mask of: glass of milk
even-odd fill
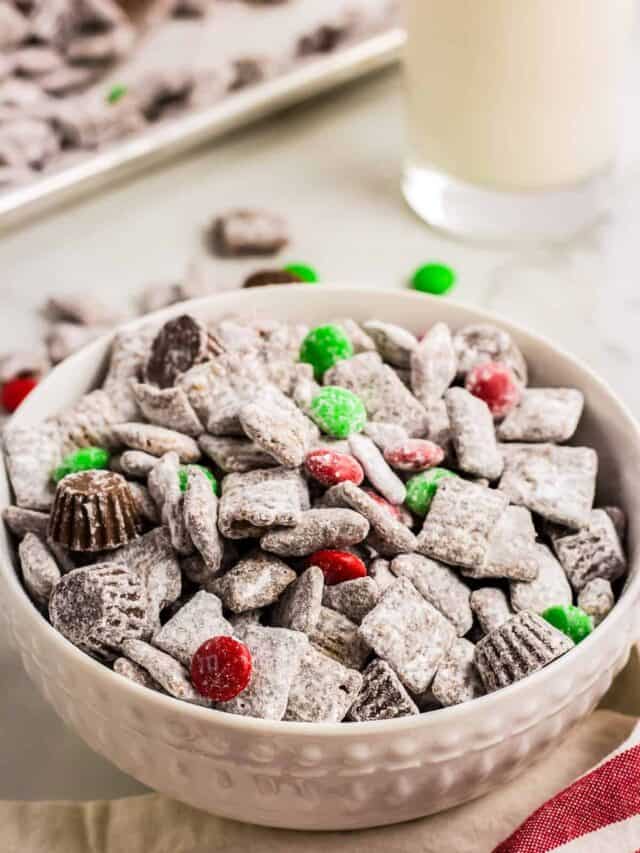
[[[514,239],[553,240],[567,238],[591,223],[606,209],[616,145],[616,108],[619,83],[633,18],[633,0],[408,0],[408,42],[405,62],[408,94],[408,153],[404,175],[404,194],[411,207],[428,223],[461,236],[492,240]]]

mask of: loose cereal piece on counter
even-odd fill
[[[242,284],[242,288],[250,288],[274,285],[279,285],[300,283],[302,279],[293,273],[282,269],[276,269],[266,270],[260,270],[248,276]]]
[[[475,648],[473,644],[465,639],[459,638],[453,644],[440,664],[432,684],[431,689],[436,700],[445,707],[463,703],[483,695],[485,691],[482,681],[474,662]]]
[[[431,441],[424,439],[413,439],[407,438],[398,442],[388,444],[384,449],[384,458],[392,468],[402,471],[414,473],[421,472],[440,465],[444,458],[444,450],[438,445]]]
[[[183,501],[184,509],[184,521],[187,533],[196,550],[201,554],[207,567],[209,577],[213,577],[220,571],[223,554],[223,543],[217,526],[218,508],[218,500],[213,490],[209,479],[202,470],[195,466],[190,466],[187,470],[188,479]]]
[[[216,636],[233,634],[232,627],[222,614],[222,605],[220,599],[212,593],[201,591],[196,594],[172,616],[154,636],[151,642],[155,646],[165,652],[189,669],[193,655],[206,640]]]
[[[346,438],[353,434],[361,431],[366,423],[366,413],[365,408],[360,398],[348,390],[335,386],[324,386],[311,401],[309,415],[322,431],[336,438]]]
[[[262,719],[281,720],[285,715],[291,685],[298,670],[301,658],[309,648],[308,639],[304,634],[281,628],[272,628],[255,625],[248,625],[237,631],[238,637],[249,649],[252,659],[252,673],[248,686],[234,699],[219,704],[217,709],[240,715],[255,717]]]
[[[301,362],[311,364],[316,380],[321,381],[324,373],[339,361],[353,356],[353,348],[350,340],[342,328],[336,325],[327,324],[313,329],[306,335],[300,347],[299,358]]]
[[[364,472],[359,462],[353,456],[326,449],[317,449],[308,453],[305,459],[305,469],[310,476],[325,487],[330,487],[344,481],[349,481],[359,485],[364,480]]]
[[[84,326],[66,322],[58,322],[49,327],[45,336],[45,342],[49,359],[54,365],[59,363],[87,344],[96,339],[102,332],[106,331],[106,327]]]
[[[454,335],[453,344],[458,363],[458,377],[462,379],[477,365],[489,362],[496,362],[504,364],[512,370],[517,379],[523,386],[527,386],[527,368],[525,360],[520,350],[508,332],[490,324],[472,324],[462,328]]]
[[[587,583],[579,592],[577,601],[580,608],[588,614],[591,618],[595,628],[599,625],[612,609],[615,603],[615,599],[610,582],[602,578],[595,578]]]
[[[380,591],[384,592],[396,579],[390,568],[390,561],[381,557],[373,559],[368,568],[368,576],[375,581]]]
[[[503,468],[503,460],[497,445],[492,415],[484,401],[475,397],[463,388],[455,387],[446,392],[445,399],[451,430],[451,434],[459,469],[474,476],[486,478],[491,481],[496,479],[501,475]]]
[[[354,456],[362,466],[369,482],[378,490],[382,496],[392,504],[399,505],[405,500],[406,492],[404,484],[392,470],[379,450],[371,439],[361,435],[352,435],[349,439],[350,447]]]
[[[275,603],[288,586],[296,580],[296,573],[284,561],[259,551],[241,560],[225,574],[211,584],[211,588],[221,599],[227,609],[235,613],[239,613]]]
[[[488,634],[497,629],[513,615],[510,605],[504,592],[500,589],[493,587],[483,587],[472,592],[470,598],[471,609],[476,618],[483,633]]]
[[[379,603],[364,619],[358,633],[378,656],[387,661],[408,689],[415,693],[420,693],[427,689],[440,663],[455,640],[456,634],[454,627],[440,612],[425,600],[408,579],[400,577],[383,595]]]
[[[183,315],[166,322],[154,338],[145,367],[145,377],[147,382],[162,388],[172,387],[180,376],[199,363],[206,361],[209,351],[209,341],[206,328],[190,315]]]
[[[363,433],[367,436],[385,453],[388,447],[392,446],[396,446],[401,443],[406,442],[409,438],[407,431],[401,426],[397,424],[380,422],[368,421],[364,428]]]
[[[594,626],[590,615],[578,607],[571,605],[565,605],[561,606],[553,606],[545,610],[542,614],[543,618],[549,623],[561,631],[573,641],[577,645],[593,631]]]
[[[311,438],[308,419],[295,405],[284,405],[285,396],[278,392],[278,398],[273,399],[259,396],[255,403],[247,403],[240,409],[239,418],[243,429],[249,439],[278,462],[287,467],[298,467],[302,464],[310,446]]]
[[[348,719],[357,722],[365,722],[375,720],[384,720],[419,714],[419,709],[393,670],[386,662],[375,658],[364,671],[362,687],[355,701],[349,710]]]
[[[143,451],[135,450],[127,450],[122,453],[119,458],[120,465],[122,472],[131,477],[146,479],[158,462],[157,457]]]
[[[445,478],[458,476],[453,472],[443,468],[436,467],[411,477],[406,484],[406,504],[412,512],[419,516],[425,516],[428,512],[439,485]]]
[[[361,670],[370,653],[370,648],[358,632],[358,626],[345,616],[324,606],[322,606],[316,625],[309,635],[311,643],[325,653],[349,668]]]
[[[192,684],[188,670],[172,657],[147,643],[136,639],[127,639],[122,645],[122,651],[126,656],[141,667],[168,693],[175,698],[194,704],[208,707],[212,706],[210,701],[201,696]]]
[[[326,586],[331,586],[366,577],[367,569],[360,557],[350,551],[332,550],[321,550],[313,553],[307,557],[307,564],[319,567],[323,573]]]
[[[47,605],[55,586],[61,578],[61,574],[55,559],[41,538],[33,533],[27,532],[18,548],[23,580],[28,593],[35,602],[42,607]]]
[[[193,552],[193,543],[187,529],[184,507],[184,495],[181,490],[180,479],[180,468],[178,456],[175,452],[168,452],[163,455],[149,475],[148,480],[149,491],[160,512],[163,523],[168,527],[173,547],[179,554],[188,555]]]
[[[363,329],[373,340],[377,350],[384,361],[396,367],[406,368],[410,366],[412,355],[418,343],[414,335],[404,328],[393,324],[380,321],[374,320],[363,323]]]
[[[284,719],[302,722],[341,722],[358,694],[362,683],[362,677],[360,673],[343,665],[315,648],[311,645],[301,659],[299,668],[291,684],[286,713]]]
[[[147,638],[150,633],[150,625],[147,616],[147,599],[146,590],[140,578],[128,571],[125,563],[109,563],[76,569],[63,576],[54,587],[49,603],[49,613],[52,625],[73,644],[103,659],[123,650],[123,643],[128,639]]]
[[[169,429],[151,424],[141,423],[124,423],[115,425],[111,428],[115,437],[122,445],[128,448],[145,452],[157,457],[161,457],[172,451],[177,453],[181,462],[186,463],[197,462],[201,457],[201,452],[195,440],[191,437]]]
[[[165,692],[158,682],[142,667],[125,657],[121,657],[114,660],[113,667],[114,672],[143,687],[164,693]]]
[[[589,514],[587,526],[575,533],[554,538],[553,545],[562,566],[575,590],[579,591],[590,581],[597,578],[613,581],[627,573],[627,565],[625,555],[616,530],[610,517],[604,510],[596,509]]]
[[[23,508],[35,510],[48,510],[53,503],[54,489],[50,474],[60,462],[62,457],[60,427],[55,423],[46,421],[35,426],[8,426],[3,436],[7,459],[7,466],[17,505]]]
[[[561,443],[570,439],[576,431],[584,406],[584,395],[579,390],[560,388],[531,388],[524,390],[520,404],[511,411],[497,429],[498,438],[502,441]]]
[[[519,680],[538,671],[574,647],[571,640],[532,611],[523,610],[479,641],[475,648],[475,663],[488,693],[506,687]]]
[[[347,581],[331,586],[325,586],[323,597],[323,605],[330,609],[342,614],[355,623],[360,624],[362,620],[373,608],[377,603],[382,593],[375,580],[369,577],[363,577]]]
[[[393,556],[414,551],[416,547],[416,538],[412,532],[407,526],[397,519],[362,489],[350,482],[343,482],[333,487],[326,492],[324,498],[325,505],[332,506],[346,506],[361,514],[370,524],[372,533],[376,539],[376,550],[383,556]]]
[[[14,535],[20,538],[24,537],[28,532],[40,537],[45,537],[48,529],[49,517],[48,513],[23,508],[16,506],[8,506],[2,512],[2,517],[5,522]]]
[[[239,208],[230,210],[216,217],[210,229],[210,242],[213,250],[222,257],[238,257],[252,255],[273,255],[286,246],[290,239],[288,226],[286,220],[278,214],[258,209]]]
[[[88,300],[83,299],[71,294],[66,295],[62,294],[52,296],[47,299],[41,310],[48,321],[55,323],[59,322],[72,323],[84,326],[104,326],[121,321],[123,317],[119,312],[115,311],[95,298]]]
[[[470,590],[449,567],[417,554],[408,554],[396,557],[391,564],[391,571],[398,577],[407,578],[424,598],[453,624],[459,637],[465,636],[471,627],[474,620],[470,605]]]
[[[190,668],[192,682],[200,694],[215,702],[232,700],[246,689],[252,674],[253,663],[251,653],[246,645],[230,636],[215,636],[205,641],[197,650],[193,656]]]
[[[378,353],[366,352],[352,358],[339,362],[325,374],[324,380],[326,384],[343,387],[358,395],[363,402],[370,420],[401,425],[411,436],[423,436],[427,428],[427,415],[424,408],[388,365],[384,365]]]
[[[320,568],[316,566],[311,566],[300,575],[296,581],[288,586],[274,607],[272,614],[272,622],[274,626],[286,628],[308,634],[314,630],[319,619],[322,603],[324,584],[324,576]]]
[[[82,95],[72,98],[64,99],[56,109],[55,120],[56,128],[65,146],[93,150],[146,128],[146,122],[134,99],[124,98],[114,104],[107,103],[102,96]]]
[[[51,540],[72,551],[93,552],[116,549],[136,538],[139,532],[139,517],[126,481],[122,476],[110,471],[100,470],[90,470],[68,475],[61,480],[57,487],[49,523],[48,535]]]
[[[592,448],[559,446],[548,444],[533,445],[519,444],[505,444],[500,446],[505,460],[504,471],[498,488],[505,493],[512,503],[524,506],[548,520],[574,529],[583,527],[588,524],[594,498],[598,460],[596,452]]]
[[[538,576],[532,581],[510,581],[510,588],[511,605],[515,611],[530,610],[536,613],[541,613],[549,607],[556,605],[568,605],[572,603],[572,591],[563,568],[548,548],[544,545],[536,545],[538,553]]]
[[[332,321],[332,324],[341,327],[351,342],[355,354],[370,351],[375,351],[376,347],[374,342],[371,338],[356,321],[348,317],[346,318],[340,318]]]
[[[134,383],[133,390],[138,405],[145,418],[152,424],[190,436],[196,437],[204,431],[203,426],[190,404],[184,390],[178,387],[160,388],[154,385]]]
[[[621,543],[623,543],[626,535],[627,523],[625,512],[619,506],[602,506],[603,511],[607,513],[613,523]]]
[[[245,438],[216,436],[206,434],[199,437],[199,444],[202,451],[215,462],[218,467],[226,473],[244,473],[257,468],[275,467],[278,463],[273,456],[251,441]]]
[[[298,522],[292,527],[276,528],[264,534],[261,539],[261,547],[265,550],[285,557],[304,556],[325,549],[338,549],[361,542],[365,539],[369,531],[369,523],[362,515],[349,509],[335,508],[311,509],[302,513]]]
[[[531,581],[538,577],[539,553],[536,541],[536,534],[531,514],[525,507],[508,506],[496,523],[490,535],[488,552],[486,562],[480,567],[462,570],[465,577],[482,578],[508,578],[512,580]]]
[[[449,328],[445,323],[440,322],[435,324],[423,337],[414,351],[411,358],[411,372],[410,387],[417,398],[425,406],[442,397],[444,393],[456,376],[457,361]]]
[[[28,37],[30,30],[30,26],[27,18],[22,15],[18,8],[14,8],[12,4],[8,3],[3,3],[0,7],[0,46],[3,50],[12,47],[16,47]]]
[[[475,366],[468,373],[465,380],[465,389],[471,394],[485,403],[494,419],[499,419],[509,415],[520,401],[523,392],[521,385],[510,368],[503,364],[496,362],[487,362]]]
[[[137,482],[129,481],[129,488],[135,508],[140,518],[149,522],[152,527],[161,524],[161,514],[147,487]]]
[[[258,469],[242,474],[229,474],[223,479],[218,519],[220,530],[224,536],[233,539],[242,539],[248,537],[259,537],[264,533],[266,528],[286,526],[294,526],[299,523],[303,512],[309,508],[309,498],[307,485],[298,471],[281,468]]]
[[[486,563],[492,531],[509,503],[505,494],[464,480],[458,477],[450,477],[441,481],[422,529],[417,540],[417,550],[423,554],[457,566],[474,569],[480,568]]]

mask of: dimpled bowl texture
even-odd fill
[[[313,325],[349,315],[360,321],[377,318],[401,324],[419,333],[441,319],[455,329],[471,322],[494,322],[511,331],[529,362],[532,385],[574,386],[585,392],[586,409],[576,442],[594,446],[600,454],[599,503],[617,502],[628,512],[631,576],[619,603],[598,629],[577,648],[542,671],[506,689],[463,705],[399,720],[343,724],[312,724],[267,722],[199,708],[136,686],[79,651],[51,628],[27,598],[16,571],[16,558],[5,531],[1,530],[2,609],[27,672],[56,711],[96,751],[148,786],[213,814],[257,824],[302,829],[348,829],[395,823],[434,813],[483,794],[521,772],[561,740],[569,728],[595,707],[626,660],[636,633],[634,622],[640,591],[638,548],[640,525],[640,434],[628,411],[591,371],[544,341],[484,312],[420,294],[349,287],[300,285],[233,292],[168,309],[155,317],[167,318],[186,311],[207,319],[258,312]],[[67,407],[98,380],[110,345],[105,337],[67,360],[37,388],[14,417],[14,424],[32,424]],[[0,506],[9,504],[10,494],[5,474],[0,471]]]

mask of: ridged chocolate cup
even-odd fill
[[[98,552],[119,548],[138,536],[140,531],[140,518],[127,482],[122,476],[114,472],[102,470],[91,470],[68,475],[59,482],[56,491],[48,529],[48,536],[54,542],[71,551],[86,552]]]

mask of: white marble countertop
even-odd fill
[[[535,250],[484,248],[455,242],[424,227],[405,206],[398,188],[402,148],[401,78],[396,69],[355,85],[239,133],[174,164],[71,207],[23,229],[0,236],[0,310],[3,350],[24,346],[39,335],[35,310],[51,292],[71,292],[86,300],[97,294],[118,304],[149,281],[178,279],[193,261],[224,286],[231,286],[259,263],[209,260],[201,242],[202,229],[216,212],[228,206],[245,203],[280,210],[290,218],[295,236],[289,257],[315,264],[326,281],[364,282],[376,287],[404,287],[409,274],[417,265],[436,258],[456,268],[459,279],[453,298],[485,306],[542,333],[582,358],[606,378],[640,416],[640,384],[635,381],[634,368],[640,361],[640,263],[640,50],[623,93],[625,129],[613,212],[607,219],[567,245]],[[0,799],[79,799],[123,796],[143,789],[93,753],[66,729],[35,691],[0,632],[0,663],[4,700],[0,705]]]

